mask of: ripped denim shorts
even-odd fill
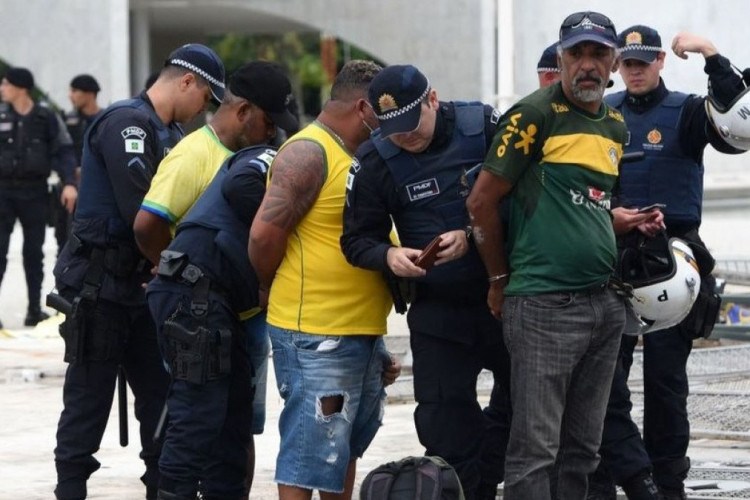
[[[390,360],[382,336],[364,335],[331,336],[312,334],[278,328],[269,324],[268,329],[273,351],[273,361],[278,389],[285,403],[279,419],[280,449],[277,457],[275,481],[280,484],[337,493],[343,492],[348,462],[362,456],[374,437],[382,422],[385,394],[382,378],[383,369]]]

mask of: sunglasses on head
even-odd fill
[[[562,29],[577,27],[584,19],[588,18],[591,22],[604,28],[614,29],[614,26],[611,20],[606,16],[596,12],[587,11],[583,12],[580,12],[569,15],[563,22],[561,26]]]

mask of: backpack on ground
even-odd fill
[[[454,469],[440,457],[432,456],[410,456],[398,461],[388,463],[381,465],[369,472],[363,481],[360,493],[360,500],[464,500],[464,496],[460,481]]]

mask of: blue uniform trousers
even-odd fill
[[[57,432],[57,445],[54,451],[58,480],[55,495],[61,500],[86,498],[86,482],[90,475],[101,466],[93,456],[99,448],[111,410],[119,364],[124,367],[128,384],[134,395],[135,415],[140,424],[141,459],[145,462],[147,472],[140,478],[154,496],[158,482],[158,461],[160,446],[153,438],[168,388],[168,376],[159,357],[154,326],[148,307],[127,307],[100,299],[87,316],[85,362],[70,364],[66,372],[63,393],[64,408],[60,417]],[[72,297],[66,292],[66,299]]]
[[[0,283],[7,267],[7,255],[10,239],[16,220],[20,221],[23,233],[23,245],[22,249],[23,263],[26,278],[28,293],[29,306],[33,308],[40,306],[40,297],[43,278],[43,245],[45,238],[48,209],[48,194],[46,181],[37,186],[19,187],[5,187],[0,180]]]
[[[692,339],[687,338],[679,325],[663,331],[649,333],[643,337],[644,401],[644,433],[642,438],[630,415],[631,404],[627,381],[632,363],[637,337],[624,336],[621,345],[620,357],[614,379],[606,416],[601,449],[602,464],[618,484],[625,480],[642,470],[653,469],[654,480],[659,487],[672,490],[681,489],[689,468],[686,454],[689,443],[690,430],[687,412],[688,380],[686,372],[687,360],[692,348]]]
[[[220,328],[232,329],[231,366],[229,374],[210,379],[202,384],[173,378],[167,400],[169,420],[159,464],[161,475],[160,490],[182,497],[193,498],[199,490],[207,499],[238,499],[244,494],[249,445],[251,436],[253,388],[251,384],[252,370],[244,345],[245,336],[233,312],[210,294],[205,326],[213,331]],[[164,334],[164,322],[178,310],[189,311],[193,295],[191,287],[156,277],[154,284],[159,285],[149,289],[148,300],[157,325],[160,346],[166,363],[170,364],[168,342]]]

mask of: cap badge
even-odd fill
[[[632,32],[628,33],[625,39],[626,45],[636,44],[637,45],[642,45],[643,43],[643,39],[642,34],[636,31]]]
[[[380,108],[381,114],[398,108],[395,100],[393,96],[387,93],[380,95],[378,100],[378,104]]]

